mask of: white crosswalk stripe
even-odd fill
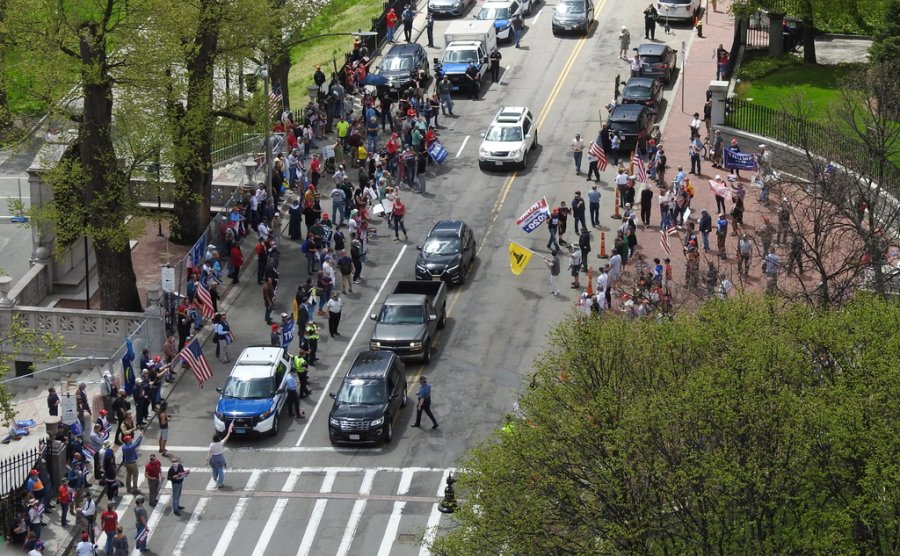
[[[347,556],[366,553],[382,556],[431,556],[428,547],[448,520],[437,508],[449,470],[441,468],[411,467],[310,467],[228,468],[224,489],[217,489],[208,467],[195,467],[185,483],[181,501],[186,508],[180,518],[171,514],[171,485],[167,484],[151,517],[149,547],[154,553],[187,556],[203,546],[205,553],[217,556],[263,556],[275,549],[282,554]],[[119,504],[119,516],[131,511],[128,499]]]

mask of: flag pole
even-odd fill
[[[507,238],[507,242],[510,243],[515,243],[521,248],[525,250],[530,252],[533,255],[539,255],[539,253],[520,244],[511,239]]]

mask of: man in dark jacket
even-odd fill
[[[578,244],[582,254],[582,270],[587,273],[588,255],[591,250],[591,244],[590,246],[591,238],[590,233],[587,227],[582,228]]]

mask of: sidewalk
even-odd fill
[[[718,4],[718,11],[704,15],[703,38],[697,37],[695,30],[688,41],[686,58],[680,62],[679,74],[663,127],[661,144],[665,150],[668,159],[667,182],[671,183],[681,165],[686,172],[691,169],[688,149],[690,140],[689,126],[695,112],[702,114],[709,82],[715,79],[716,65],[714,51],[721,43],[728,49],[733,38],[734,18],[726,12],[732,3],[728,0]],[[676,306],[684,297],[678,290],[684,291],[686,258],[682,252],[683,230],[669,239],[671,254],[666,253],[660,242],[658,188],[651,186],[654,193],[651,212],[651,225],[645,228],[638,224],[637,230],[638,246],[636,254],[645,255],[651,268],[655,257],[671,259],[676,290]],[[703,282],[710,261],[718,268],[720,276],[727,276],[736,286],[758,289],[764,286],[761,270],[761,257],[756,254],[761,248],[756,244],[751,259],[749,278],[741,285],[737,273],[737,260],[735,256],[738,237],[732,235],[732,219],[729,215],[729,235],[726,242],[728,259],[720,260],[716,248],[714,231],[710,236],[711,251],[705,253],[700,249],[700,293],[705,294]],[[702,209],[706,209],[713,218],[713,229],[715,231],[716,203],[708,182],[718,174],[724,178],[729,174],[729,170],[712,168],[710,161],[703,159],[700,176],[687,174],[697,192],[691,203],[692,220],[698,220]],[[762,217],[771,213],[757,202],[758,190],[749,184],[753,172],[744,171],[740,179],[746,188],[744,222],[743,228],[754,239],[757,228],[762,224]],[[759,150],[757,144],[738,144],[743,152],[755,152]],[[706,136],[705,129],[701,129],[701,138]],[[612,248],[608,237],[607,250]],[[732,205],[729,201],[726,206],[729,211]]]

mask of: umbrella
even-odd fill
[[[389,80],[385,77],[379,74],[374,74],[370,73],[364,77],[361,83],[364,85],[384,86],[389,84]]]

